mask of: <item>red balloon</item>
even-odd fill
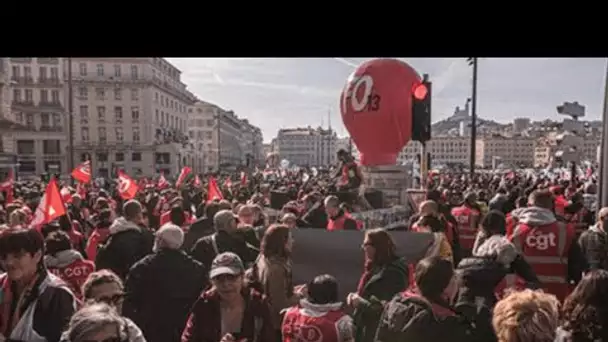
[[[350,134],[360,153],[361,164],[366,166],[387,165],[394,165],[401,150],[410,141],[412,126],[412,90],[421,82],[421,78],[415,70],[408,64],[396,59],[375,59],[366,62],[359,66],[349,78],[341,94],[340,103],[343,122]]]

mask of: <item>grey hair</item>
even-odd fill
[[[66,342],[79,342],[84,341],[92,335],[98,332],[109,325],[114,325],[122,341],[128,339],[127,332],[126,321],[114,308],[104,303],[87,304],[74,314],[71,319],[67,330],[63,333],[61,341]]]

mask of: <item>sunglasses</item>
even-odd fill
[[[126,293],[121,293],[106,297],[101,297],[97,299],[98,302],[102,302],[110,305],[114,305],[118,304],[124,300],[125,294]]]
[[[226,274],[222,274],[213,278],[214,281],[221,282],[235,282],[239,277],[238,275]]]

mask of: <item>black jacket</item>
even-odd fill
[[[130,268],[138,261],[152,252],[152,248],[154,241],[154,236],[150,231],[120,217],[116,219],[110,228],[110,235],[105,245],[101,246],[98,251],[95,262],[97,270],[106,269],[111,270],[124,280],[128,273]]]
[[[245,235],[237,232],[230,234],[224,231],[218,231],[218,232],[200,239],[195,244],[190,253],[193,258],[199,261],[209,269],[213,260],[217,254],[225,252],[231,252],[237,254],[241,259],[246,267],[251,264],[256,260],[258,253],[259,252],[252,248],[246,243]],[[214,237],[215,235],[215,244],[218,250],[216,251],[213,243]]]
[[[123,314],[133,320],[142,330],[148,342],[179,342],[192,305],[208,285],[208,272],[202,264],[192,258],[182,251],[165,249],[147,256],[133,265],[127,278],[125,289],[127,294],[123,307]]]
[[[191,224],[189,228],[184,237],[184,241],[181,248],[185,251],[190,251],[195,244],[200,238],[213,234],[215,230],[213,223],[213,218],[201,217]]]
[[[76,309],[76,301],[74,296],[62,280],[43,269],[41,275],[38,279],[31,294],[26,300],[22,307],[23,311],[37,299],[33,320],[33,330],[42,337],[46,338],[48,342],[59,342],[63,331],[67,326],[71,317]],[[39,293],[40,286],[44,282],[50,282],[45,290]],[[18,298],[14,295],[12,307],[14,307]],[[19,335],[15,341],[19,341],[28,342],[19,339]]]

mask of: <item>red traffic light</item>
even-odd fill
[[[416,85],[413,90],[413,94],[414,98],[418,100],[422,100],[425,99],[428,93],[428,90],[425,84],[421,83],[417,85]]]

